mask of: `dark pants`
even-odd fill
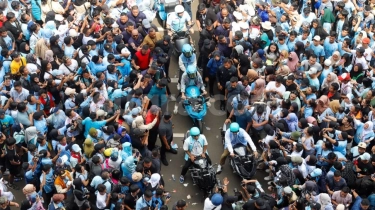
[[[209,91],[210,95],[214,95],[214,85],[216,81],[216,75],[209,75]]]
[[[182,169],[181,174],[183,176],[185,176],[188,170],[193,163],[190,158],[186,161],[185,162],[185,163]],[[206,153],[206,158],[209,165],[211,165],[211,160],[207,154]]]
[[[42,195],[44,200],[44,204],[43,205],[45,208],[49,206],[48,205],[50,204],[51,199],[54,194],[54,193],[53,191],[48,193],[45,192],[43,188],[43,192]]]
[[[169,77],[169,71],[170,61],[170,57],[168,57],[167,61],[164,65],[164,71],[167,78]]]
[[[178,83],[182,84],[181,83],[181,79],[184,72],[180,69],[179,70],[179,78]]]
[[[191,8],[191,2],[182,2],[182,4],[186,12],[188,13],[192,20],[193,18]]]
[[[161,160],[166,159],[166,153],[168,150],[167,151],[166,146],[161,138],[160,137],[162,147],[161,145],[160,155],[161,159]],[[171,139],[167,139],[167,142],[170,147],[170,149],[172,149],[171,147],[171,143],[173,139],[173,138]]]
[[[148,144],[147,146],[150,151],[151,151],[155,148],[156,140],[157,142],[158,130],[156,129],[152,129],[150,130],[149,131]]]
[[[226,102],[224,99],[225,97],[225,88],[226,87],[222,86],[222,90],[218,90],[220,91],[220,103],[221,101],[220,106],[224,106],[225,108]]]

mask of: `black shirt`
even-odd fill
[[[258,210],[258,209],[255,205],[255,200],[250,200],[243,205],[243,210]],[[264,210],[271,210],[271,208],[267,205],[265,209],[264,207]]]
[[[129,207],[132,209],[135,209],[136,206],[136,202],[138,198],[137,194],[134,198],[131,194],[132,193],[130,193],[126,195],[124,199],[124,203]]]
[[[216,74],[216,78],[217,82],[221,84],[221,86],[225,87],[226,82],[231,80],[229,79],[234,76],[237,76],[237,71],[235,67],[235,66],[232,65],[230,68],[231,69],[226,69],[223,64],[222,66],[220,66]]]
[[[11,167],[13,166],[17,167],[19,165],[12,165],[10,161],[18,162],[20,159],[18,155],[15,150],[16,149],[11,150],[8,148],[6,148],[6,156],[5,156],[7,167]]]
[[[359,173],[363,175],[370,175],[374,173],[374,168],[373,168],[371,160],[366,164],[361,161],[361,158],[358,158],[358,168],[362,170]]]
[[[210,8],[206,8],[206,14],[200,14],[199,10],[197,10],[196,15],[196,20],[198,20],[200,22],[201,26],[201,28],[204,28],[205,26],[205,21],[210,20],[211,20],[213,24],[217,19],[217,17],[214,11]]]

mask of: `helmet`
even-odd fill
[[[211,202],[214,206],[218,206],[222,204],[223,202],[223,198],[221,194],[217,193],[215,193],[211,198]]]
[[[195,127],[192,127],[190,130],[190,135],[193,136],[197,136],[201,133],[200,132],[199,128]]]
[[[185,57],[190,58],[192,56],[193,52],[193,50],[190,44],[184,44],[182,48],[182,53],[183,53]]]
[[[233,123],[231,123],[230,126],[230,131],[233,132],[238,132],[240,127],[239,128],[239,124],[235,122]]]
[[[197,69],[194,65],[188,65],[186,71],[186,72],[188,76],[188,77],[192,79],[196,77]]]
[[[178,13],[176,14],[184,12],[184,7],[181,5],[177,5],[175,8],[175,13]]]

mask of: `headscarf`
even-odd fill
[[[266,57],[264,55],[265,53],[263,49],[258,49],[257,51],[258,57],[262,59],[264,62],[266,59]]]
[[[289,131],[292,132],[297,131],[298,123],[298,118],[296,114],[294,113],[289,113],[287,118],[285,118],[286,121],[288,125]]]
[[[341,61],[341,56],[339,51],[335,51],[332,55],[330,60],[331,60],[332,65],[334,65],[339,66]],[[333,55],[339,56],[338,57],[338,61],[334,61],[333,59]]]
[[[46,60],[50,62],[54,61],[54,56],[53,58],[54,55],[52,50],[47,50],[44,57],[44,60]]]
[[[84,149],[84,155],[85,153],[86,157],[91,158],[92,154],[94,151],[95,150],[94,147],[93,141],[91,139],[87,138],[84,142],[84,146],[83,151]]]
[[[251,99],[251,103],[253,103],[260,100],[260,98],[261,100],[264,92],[265,86],[265,80],[263,79],[257,79],[255,82],[255,84],[254,95],[252,95]],[[255,86],[261,86],[258,88]]]
[[[318,102],[316,108],[316,111],[320,113],[320,114],[324,112],[329,106],[329,99],[326,95],[322,95],[317,101]],[[323,103],[323,107],[322,104],[321,106],[319,102],[322,102]]]
[[[362,81],[358,81],[357,79],[359,78],[360,74],[362,74],[363,70],[363,67],[361,63],[358,63],[353,66],[353,70],[350,71],[350,78],[355,79],[353,80],[357,80],[358,83],[362,83]],[[356,66],[358,67],[358,71],[356,72],[354,71],[354,67]]]
[[[299,61],[299,57],[298,56],[295,52],[291,52],[289,56],[289,57],[293,59],[291,60],[288,59],[287,64],[287,65],[289,68],[291,72],[295,72],[297,69],[297,65]]]
[[[258,80],[258,74],[255,70],[251,69],[249,69],[246,76],[248,77],[250,83],[251,82],[252,82],[256,80],[257,78]]]
[[[75,178],[73,181],[74,190],[75,189],[81,191],[82,191],[83,185],[81,178]]]
[[[368,121],[364,124],[368,124],[369,125],[367,129],[366,130],[363,126],[362,137],[363,137],[370,133],[373,133],[373,123],[372,121]]]
[[[26,55],[26,61],[27,63],[31,63],[36,64],[36,60],[33,53],[30,53]]]
[[[284,76],[288,76],[290,72],[290,69],[288,65],[284,65],[280,67],[277,73],[279,75]]]
[[[134,157],[132,156],[130,156],[126,158],[124,162],[124,165],[126,169],[127,169],[130,174],[133,174],[135,172],[136,166],[134,161]]]
[[[160,174],[156,173],[153,173],[155,174],[152,174],[150,179],[149,181],[151,185],[152,188],[156,187],[159,183],[161,178]]]
[[[326,209],[326,205],[327,206],[333,205],[331,203],[331,199],[329,195],[326,193],[320,193],[318,197],[317,204],[318,202],[321,206],[321,208],[322,210]]]
[[[27,43],[25,42],[23,42],[21,43],[19,49],[20,47],[20,52],[24,54],[29,54],[30,53],[30,49],[28,50],[26,50],[26,47]]]
[[[340,84],[338,78],[336,74],[332,72],[331,71],[323,81],[322,86],[321,84],[321,89],[328,88],[329,88],[331,84],[335,83]],[[331,81],[329,83],[327,80],[328,75],[332,76],[331,77]]]
[[[340,107],[341,107],[339,100],[334,100],[330,102],[329,105],[329,106],[333,112],[333,113],[337,113],[338,112]]]
[[[295,45],[297,49],[295,50],[295,54],[296,53],[298,58],[301,58],[301,55],[303,55],[305,51],[305,47],[303,42],[299,41],[297,41]]]
[[[32,126],[25,129],[25,143],[27,143],[28,144],[30,140],[31,140],[37,137],[37,130],[35,126]]]
[[[323,17],[322,15],[321,18],[320,22],[322,26],[325,23],[333,23],[335,22],[335,18],[332,12],[329,8],[325,8],[324,11]],[[329,2],[328,2],[329,4],[331,3]]]
[[[122,144],[122,153],[127,157],[123,157],[123,159],[125,159],[130,156],[132,156],[132,146],[130,142],[126,142]]]
[[[94,138],[96,138],[98,134],[97,130],[94,128],[90,128],[89,131],[89,135]]]
[[[242,45],[236,45],[234,48],[236,51],[238,55],[239,55],[243,54],[244,49]]]

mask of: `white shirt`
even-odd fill
[[[97,193],[97,197],[96,206],[98,209],[105,209],[106,205],[107,193],[106,193],[103,195],[102,195],[99,193]]]
[[[240,128],[239,133],[241,133],[244,137],[245,139],[248,143],[253,151],[257,151],[255,146],[250,136],[244,129]],[[229,129],[228,129],[225,134],[225,143],[229,152],[229,153],[233,153],[233,145],[231,144],[230,133],[231,133]]]
[[[286,90],[285,86],[282,84],[278,87],[276,87],[276,82],[274,81],[272,81],[267,84],[266,89],[267,91],[275,89],[276,90],[282,94],[284,94]],[[279,95],[276,97],[280,97]]]
[[[369,47],[368,46],[365,50],[365,52],[363,56],[364,56],[367,61],[371,61],[373,50]],[[358,44],[360,45],[357,45],[357,48],[362,47],[362,44]]]
[[[86,43],[90,40],[92,40],[96,42],[96,39],[92,38],[91,36],[87,37],[84,35],[83,34],[82,43],[84,44],[88,44]]]
[[[35,64],[31,63],[27,63],[26,66],[30,73],[31,74],[36,73],[37,69],[37,66]]]
[[[203,151],[203,148],[199,141],[199,139],[203,140],[203,146],[207,146],[208,144],[206,137],[202,134],[200,134],[200,136],[198,140],[193,139],[191,136],[186,139],[183,146],[184,151],[189,151],[189,145],[191,141],[195,142],[193,144],[192,151],[191,149],[190,153],[195,156],[199,156],[202,155]]]
[[[202,210],[213,210],[213,209],[217,210],[221,210],[221,205],[217,206],[213,205],[210,199],[211,198],[206,198],[204,204],[204,209]]]
[[[365,57],[365,55],[364,55],[360,58],[359,59],[356,55],[356,50],[351,50],[351,52],[353,55],[352,61],[353,67],[356,63],[357,64],[359,63],[362,64],[363,70],[368,70],[369,68],[367,63],[368,63]],[[371,58],[371,53],[370,56]],[[365,52],[366,54],[366,51]]]
[[[73,73],[74,71],[75,73],[78,67],[78,63],[75,59],[71,59],[72,62],[71,65],[67,66],[65,64],[61,64],[59,68],[59,70],[63,71],[64,75],[68,75]]]

